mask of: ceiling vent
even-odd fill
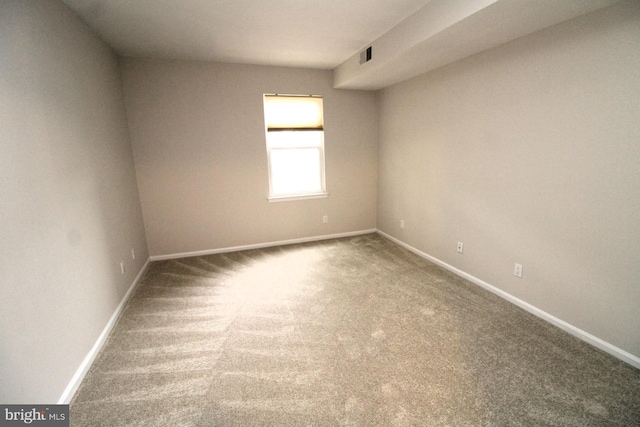
[[[370,46],[364,50],[360,53],[360,64],[364,64],[366,62],[370,61],[372,58],[372,47]]]

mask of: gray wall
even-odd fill
[[[0,314],[0,403],[56,403],[148,257],[125,114],[117,58],[77,17],[58,1],[10,1],[0,0]],[[120,274],[120,260],[126,263],[126,274]],[[137,260],[131,260],[131,248],[137,251]]]
[[[640,356],[640,240],[640,6],[639,2],[627,2],[575,19],[381,91],[379,101],[378,228],[422,251],[499,288],[636,356]],[[523,264],[523,279],[513,276],[515,262]],[[458,240],[464,243],[464,255],[455,253]],[[401,219],[406,221],[405,230],[398,227]]]
[[[216,249],[371,229],[375,228],[377,152],[375,93],[332,90],[330,71],[239,65],[135,59],[126,58],[122,66],[125,94],[141,200],[150,254],[156,256]],[[269,203],[267,165],[262,97],[263,93],[318,94],[324,97],[327,198]],[[328,214],[329,222],[323,225],[322,216]]]

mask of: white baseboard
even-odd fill
[[[79,367],[59,399],[57,404],[69,404],[74,395],[98,354],[102,348],[113,329],[120,315],[124,309],[127,303],[148,267],[150,263],[150,259],[148,259],[136,277],[124,296],[95,343]]]
[[[399,245],[428,260],[473,283],[480,286],[540,318],[556,326],[574,336],[635,367],[640,369],[640,358],[566,322],[522,300],[498,288],[448,264],[409,245],[400,240],[389,235],[377,229],[379,234]]]
[[[318,241],[336,238],[348,237],[372,233],[376,233],[377,229],[368,229],[370,230],[365,230],[335,234],[286,240],[247,245],[199,251],[152,256],[150,258],[151,261],[156,261],[208,255],[222,253],[234,252],[244,250],[256,249],[277,246]]]

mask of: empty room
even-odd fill
[[[38,424],[41,416],[60,410],[66,426],[156,426],[363,426],[472,425],[625,426],[640,425],[640,4],[637,0],[346,0],[342,2],[295,0],[0,0],[0,406],[0,425]]]

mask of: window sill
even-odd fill
[[[304,200],[309,199],[328,198],[328,192],[322,192],[320,193],[307,194],[299,195],[275,196],[271,196],[266,199],[270,202],[280,202],[285,201]]]

